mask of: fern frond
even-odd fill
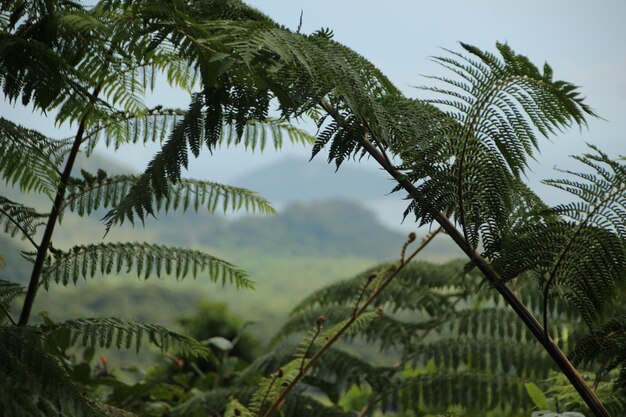
[[[449,298],[449,290],[454,291],[454,287],[465,286],[472,290],[471,282],[472,278],[463,272],[463,262],[453,261],[442,265],[425,262],[413,262],[405,266],[398,274],[377,300],[377,305],[385,305],[386,309],[394,313],[399,311],[419,309],[430,312],[434,315],[436,311],[445,309],[445,298]],[[362,284],[371,273],[386,269],[390,264],[381,264],[381,265],[368,269],[352,278],[330,285],[314,292],[298,304],[290,314],[293,316],[305,310],[320,307],[325,308],[339,305],[346,306],[357,296]]]
[[[623,239],[626,239],[626,164],[614,161],[594,145],[589,145],[593,152],[573,157],[593,172],[581,172],[563,171],[576,179],[545,180],[544,183],[567,192],[577,197],[579,201],[554,207],[551,211],[555,214],[568,217],[582,225],[593,225],[615,233]]]
[[[25,238],[32,240],[36,233],[38,227],[44,225],[48,215],[36,212],[34,209],[12,201],[4,197],[0,196],[0,224],[6,233],[13,237],[19,233]]]
[[[272,404],[279,396],[285,388],[291,384],[300,373],[301,359],[295,359],[280,368],[273,374],[266,378],[263,378],[258,384],[249,402],[249,409],[256,415],[262,415],[266,408]]]
[[[173,351],[186,357],[195,357],[208,358],[212,355],[209,349],[193,338],[177,333],[158,325],[132,320],[123,320],[113,317],[111,318],[82,318],[58,323],[54,323],[40,326],[44,338],[49,342],[54,343],[54,340],[66,340],[68,346],[96,347],[105,348],[129,349],[134,346],[138,353],[143,342],[146,338],[149,343],[156,346],[163,352]]]
[[[38,329],[29,327],[0,326],[0,371],[3,376],[0,380],[0,405],[5,415],[20,417],[66,416],[75,417],[91,416],[104,417],[112,417],[98,404],[86,398],[75,384],[56,358],[51,355],[44,349]]]
[[[456,219],[460,224],[468,241],[475,249],[482,238],[496,243],[502,239],[501,231],[514,204],[516,185],[538,143],[537,130],[543,137],[573,124],[584,125],[586,115],[595,116],[594,112],[585,104],[576,87],[566,82],[553,80],[551,68],[547,64],[542,72],[525,57],[514,52],[508,45],[497,43],[497,47],[500,57],[467,44],[460,44],[472,57],[450,51],[451,57],[437,57],[432,59],[455,74],[453,78],[432,77],[448,86],[444,87],[422,87],[438,97],[432,100],[433,104],[449,108],[448,116],[458,122],[434,138],[448,151],[433,162],[432,156],[423,163],[415,156],[405,153],[412,169],[411,180],[419,182],[419,187],[435,196],[436,206],[422,208],[416,213],[423,217],[429,209],[445,210],[443,203],[452,205]]]
[[[232,399],[229,403],[225,410],[224,417],[256,417],[256,415],[250,411],[247,407],[243,406],[237,399]]]
[[[0,117],[0,173],[7,184],[19,187],[22,192],[42,192],[53,198],[59,178],[58,168],[69,149],[70,142],[64,141],[56,141],[48,138],[33,130],[27,129]]]
[[[436,373],[410,377],[403,381],[400,386],[394,387],[382,401],[382,409],[388,411],[394,410],[404,412],[411,410],[415,411],[427,409],[431,412],[445,412],[448,407],[455,405],[461,406],[469,412],[482,413],[486,410],[511,408],[515,410],[524,410],[528,412],[533,406],[523,384],[528,381],[513,376],[496,373],[485,374],[481,373],[462,372],[460,373]]]
[[[429,343],[424,343],[415,347],[412,353],[412,363],[424,367],[428,361],[433,361],[438,370],[446,370],[446,372],[493,372],[505,375],[516,375],[520,377],[546,378],[553,369],[552,361],[539,345],[531,341],[527,343],[522,343],[512,340],[482,338],[445,338]]]
[[[5,311],[9,311],[12,301],[17,298],[25,294],[26,290],[23,286],[17,283],[0,279],[0,306],[2,306]]]
[[[581,339],[569,355],[573,363],[577,365],[594,361],[602,364],[599,373],[603,374],[607,374],[614,369],[619,369],[619,375],[615,380],[615,389],[621,392],[624,400],[626,401],[626,370],[626,315],[623,314],[611,319],[595,330]]]
[[[159,277],[173,275],[180,280],[190,275],[194,278],[202,273],[206,273],[212,282],[221,281],[223,286],[227,282],[235,285],[239,288],[250,288],[254,285],[248,278],[246,273],[227,262],[199,251],[145,243],[102,243],[83,246],[76,246],[67,252],[55,251],[43,273],[44,285],[48,288],[50,280],[67,286],[70,282],[76,284],[79,278],[93,278],[96,274],[129,273],[134,269],[139,278],[147,279],[152,275]]]
[[[502,271],[503,278],[510,279],[526,271],[533,271],[541,277],[545,297],[555,287],[579,309],[586,322],[592,326],[616,298],[616,288],[623,286],[626,273],[626,247],[624,231],[626,227],[626,200],[624,191],[626,186],[626,168],[621,164],[611,161],[602,152],[577,158],[586,165],[594,169],[597,173],[573,173],[582,181],[562,180],[552,180],[547,183],[578,196],[580,201],[561,205],[547,211],[545,216],[513,229],[511,239],[503,248],[503,255],[493,263]]]
[[[164,198],[160,200],[154,198],[149,204],[157,212],[162,211],[166,213],[172,210],[179,210],[186,211],[192,208],[196,213],[201,207],[205,208],[210,212],[214,212],[221,208],[224,212],[241,210],[254,213],[274,214],[275,210],[268,201],[253,192],[243,188],[224,185],[213,182],[188,179],[182,179],[175,183],[168,183]],[[71,179],[67,188],[66,207],[80,215],[90,214],[97,209],[115,207],[119,210],[122,202],[133,204],[135,200],[145,201],[146,196],[138,196],[130,191],[140,182],[140,176],[134,175],[120,175],[110,176],[101,169],[95,176],[85,171],[81,172],[84,178],[80,179],[75,178]],[[128,216],[132,216],[132,206],[130,211]]]

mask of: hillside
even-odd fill
[[[232,179],[231,184],[254,190],[274,202],[281,204],[297,201],[307,202],[331,199],[340,199],[357,201],[375,199],[389,193],[394,186],[383,173],[378,173],[374,170],[347,163],[335,172],[335,166],[323,162],[319,159],[315,159],[309,162],[304,159],[300,159],[293,157],[285,157],[266,167],[253,170],[245,175]]]

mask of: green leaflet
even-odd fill
[[[92,278],[97,274],[128,273],[133,269],[139,278],[147,279],[153,275],[159,277],[171,275],[175,276],[178,281],[190,275],[194,277],[206,273],[212,282],[221,281],[223,286],[227,282],[242,288],[251,288],[253,284],[244,271],[225,261],[202,252],[188,249],[143,243],[102,243],[83,246],[76,246],[66,252],[58,250],[54,252],[45,269],[43,276],[46,287],[53,281],[67,286],[70,282],[75,284],[80,279]]]

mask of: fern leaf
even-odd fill
[[[406,413],[410,410],[416,411],[425,409],[431,412],[445,412],[447,408],[456,405],[462,407],[469,412],[478,413],[497,408],[530,411],[532,403],[526,393],[523,379],[501,374],[461,373],[435,373],[408,378],[399,386],[388,391],[388,396],[383,399],[382,406],[385,411],[395,410]]]
[[[227,262],[199,251],[145,243],[103,243],[84,246],[76,246],[67,252],[56,251],[46,267],[43,276],[46,289],[51,281],[67,285],[71,282],[75,284],[79,278],[93,278],[96,274],[127,273],[134,269],[139,278],[147,279],[152,275],[159,277],[173,275],[180,280],[190,275],[195,278],[201,273],[206,273],[212,282],[221,281],[222,285],[228,282],[242,288],[250,288],[254,285],[248,278],[246,273]]]
[[[58,168],[63,160],[66,152],[69,148],[70,143],[66,141],[54,141],[33,130],[27,129],[0,117],[0,173],[7,184],[19,187],[22,192],[42,192],[53,198],[59,178]]]
[[[18,234],[25,238],[32,240],[36,233],[38,227],[45,224],[45,219],[49,216],[46,214],[38,213],[33,209],[12,201],[4,197],[0,196],[0,226],[3,226],[4,232],[13,237]]]
[[[449,109],[448,116],[458,122],[448,126],[447,132],[433,137],[448,152],[441,155],[439,161],[432,161],[432,154],[423,164],[419,159],[421,152],[413,156],[407,151],[403,155],[410,163],[412,180],[421,183],[420,188],[429,195],[442,196],[435,206],[418,209],[417,214],[422,217],[430,210],[447,210],[446,204],[451,204],[455,209],[454,214],[471,246],[478,247],[481,237],[497,245],[502,238],[501,231],[514,204],[516,185],[538,143],[537,130],[543,137],[573,124],[584,125],[585,115],[596,115],[583,101],[576,87],[566,82],[552,80],[552,72],[547,66],[543,73],[525,57],[514,52],[508,45],[498,43],[497,47],[500,57],[467,44],[460,44],[471,57],[450,51],[452,57],[437,57],[432,59],[454,73],[455,78],[433,77],[446,84],[446,88],[424,87],[427,91],[437,94],[432,103]],[[432,165],[440,167],[438,172],[433,170]]]
[[[0,279],[0,306],[2,306],[5,311],[9,311],[12,301],[26,293],[26,289],[24,287],[17,283]]]
[[[87,416],[110,417],[103,407],[86,398],[75,384],[57,359],[43,349],[39,331],[31,327],[13,327],[0,326],[0,371],[4,377],[0,379],[0,404],[5,415],[20,417],[49,416],[60,416],[78,417]]]
[[[626,168],[617,162],[610,161],[606,155],[598,151],[594,154],[583,155],[579,160],[596,171],[595,173],[571,173],[580,180],[552,180],[547,183],[567,191],[578,197],[579,201],[558,206],[545,212],[545,216],[513,229],[510,241],[504,246],[502,255],[494,264],[501,270],[505,279],[510,279],[526,271],[533,271],[544,278],[542,284],[546,295],[555,287],[579,309],[584,319],[592,326],[611,305],[616,296],[616,289],[624,284],[626,273],[626,248],[624,231],[626,227],[626,201],[624,192],[626,185]]]
[[[188,179],[182,179],[175,183],[168,183],[164,198],[159,200],[155,198],[149,203],[157,211],[167,212],[180,209],[184,212],[191,209],[197,212],[201,207],[206,208],[210,213],[220,209],[224,211],[234,211],[258,212],[266,214],[274,214],[275,210],[268,201],[253,192],[243,188],[224,185],[213,182]],[[135,200],[142,201],[143,197],[130,192],[141,180],[139,176],[133,175],[121,175],[109,176],[103,171],[99,171],[95,176],[84,171],[82,179],[72,179],[68,185],[68,194],[66,198],[66,207],[80,215],[89,214],[99,209],[114,207],[118,210],[129,209],[127,216],[132,217],[132,207],[126,207],[122,208],[123,204],[132,201],[131,206]]]
[[[130,349],[133,345],[138,353],[143,341],[146,337],[149,343],[158,347],[163,352],[173,351],[186,357],[198,357],[207,358],[212,357],[210,350],[195,339],[177,333],[158,325],[135,321],[123,320],[116,318],[82,318],[65,322],[42,325],[41,330],[48,341],[54,343],[53,341],[64,339],[68,341],[68,346],[75,346],[108,348],[112,347]]]

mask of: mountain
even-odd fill
[[[333,199],[356,200],[366,200],[378,198],[390,192],[394,185],[383,173],[346,163],[336,172],[334,165],[326,164],[318,160],[308,161],[293,157],[286,157],[280,159],[272,165],[253,170],[244,176],[238,177],[229,182],[235,185],[251,189],[273,202],[281,204],[298,201],[305,202]]]

